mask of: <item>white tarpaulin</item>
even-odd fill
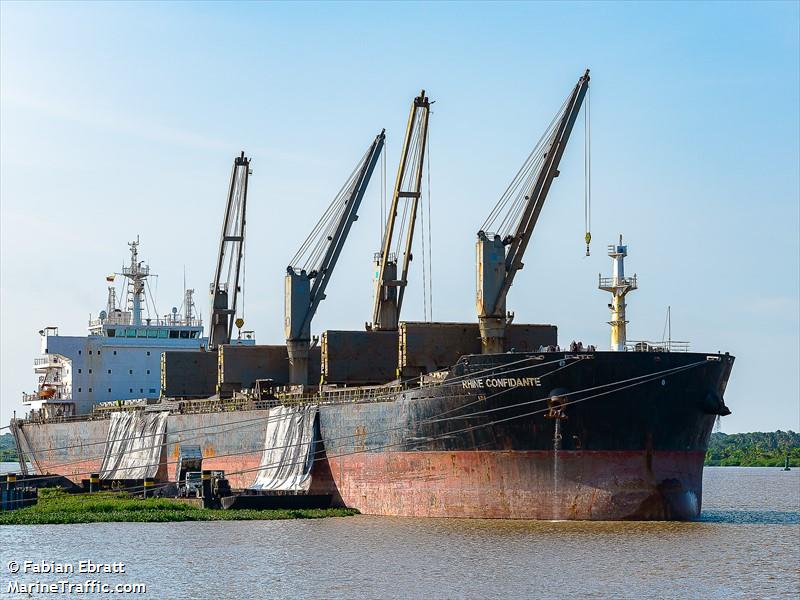
[[[134,411],[132,412],[114,412],[111,418],[100,475],[102,479],[142,479],[155,476],[158,470],[164,445],[168,412],[150,412]]]
[[[312,405],[297,407],[280,406],[270,408],[266,429],[265,443],[258,474],[254,483],[250,489],[268,491],[288,491],[303,492],[308,491],[311,483],[311,469],[313,465],[314,425],[318,406]]]

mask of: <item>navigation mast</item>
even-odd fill
[[[380,131],[341,189],[292,260],[285,277],[285,331],[290,367],[290,382],[297,384],[308,384],[308,360],[311,337],[310,326],[320,302],[326,297],[324,293],[352,225],[358,218],[357,212],[384,144],[386,132]]]
[[[608,305],[611,312],[611,319],[608,323],[611,327],[611,350],[619,352],[626,350],[626,326],[628,322],[626,318],[626,295],[630,292],[637,289],[637,276],[626,277],[624,270],[624,259],[627,255],[627,246],[623,244],[622,235],[619,235],[619,244],[608,246],[608,256],[612,258],[612,275],[609,279],[598,275],[598,288],[612,294],[612,302]],[[671,332],[670,341],[666,347],[671,350]]]
[[[524,267],[522,259],[554,178],[559,175],[559,164],[588,89],[589,73],[588,68],[575,86],[570,95],[478,233],[477,248],[477,293],[476,302],[483,354],[504,352],[505,327],[513,318],[513,313],[506,314],[506,298],[517,272]],[[496,223],[510,233],[504,236],[499,232],[489,233],[489,228]]]
[[[392,201],[384,233],[381,253],[376,255],[375,295],[371,330],[397,331],[407,278],[409,265],[413,257],[411,251],[417,211],[420,198],[421,184],[427,139],[430,102],[423,89],[412,103]],[[400,219],[396,251],[392,252],[399,203],[402,199],[404,203],[402,220]],[[405,241],[402,267],[399,279],[397,275],[398,254],[404,231],[406,236]]]
[[[243,152],[235,158],[232,170],[214,278],[210,286],[211,304],[211,313],[209,338],[209,349],[215,349],[230,342],[233,324],[233,317],[236,312],[238,295],[240,291],[239,281],[244,250],[245,230],[245,220],[248,180],[250,173],[250,160]]]
[[[123,266],[122,275],[127,278],[127,296],[126,300],[127,308],[131,311],[132,317],[131,325],[136,326],[142,325],[142,308],[144,301],[145,280],[150,276],[150,271],[149,266],[139,259],[138,253],[139,241],[138,235],[136,240],[128,243],[131,254],[131,262],[129,267]]]

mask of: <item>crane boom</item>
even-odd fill
[[[245,228],[245,219],[250,159],[243,152],[235,158],[230,181],[214,279],[210,286],[211,302],[211,313],[209,339],[209,349],[215,349],[224,344],[230,343],[234,316],[236,312],[238,296],[240,290],[239,281],[244,250]]]
[[[285,331],[290,364],[290,379],[292,383],[303,384],[308,382],[308,358],[310,347],[310,326],[319,304],[325,297],[325,291],[352,225],[358,218],[357,212],[367,188],[385,141],[385,132],[381,131],[376,137],[309,237],[287,267],[285,282]]]
[[[542,154],[538,154],[536,148],[509,188],[518,183],[525,193],[510,208],[515,213],[515,207],[522,207],[519,216],[515,219],[516,225],[512,233],[504,238],[499,235],[489,236],[485,230],[479,231],[477,244],[478,276],[477,307],[484,354],[504,352],[503,343],[507,321],[506,310],[506,297],[516,274],[524,266],[522,259],[553,181],[559,174],[558,167],[588,89],[589,69],[579,79],[550,128],[543,138]],[[530,174],[522,173],[530,164]]]
[[[388,331],[397,330],[410,263],[413,257],[411,252],[416,218],[421,192],[421,186],[427,138],[430,103],[423,89],[412,103],[392,200],[384,233],[381,253],[376,256],[376,269],[375,296],[371,329]],[[401,239],[405,230],[405,240],[402,266],[399,279],[397,275],[397,253],[392,253],[392,249],[400,199],[405,201],[397,244],[398,250]]]

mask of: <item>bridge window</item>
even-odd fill
[[[169,336],[171,339],[175,339],[179,338],[179,331],[175,330],[170,330],[169,332]]]
[[[147,337],[150,338],[156,338],[158,335],[158,330],[152,329],[147,331]]]
[[[189,337],[189,333],[191,332],[185,331],[181,331],[180,334],[180,338],[183,339],[188,339]]]
[[[126,328],[126,337],[131,338],[135,338],[136,336],[136,329],[132,328],[128,328],[127,330]]]
[[[158,331],[158,337],[161,338],[168,338],[169,332],[169,331],[165,329],[162,329]]]
[[[115,337],[116,331],[115,329],[108,329],[107,332],[107,336],[110,337]]]

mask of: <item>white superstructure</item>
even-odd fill
[[[78,415],[91,412],[93,406],[99,402],[158,398],[160,394],[160,369],[162,352],[175,350],[198,351],[209,344],[203,333],[202,318],[196,313],[192,289],[185,290],[182,309],[173,308],[171,314],[158,317],[156,309],[146,294],[147,278],[151,276],[149,266],[138,259],[138,240],[130,243],[131,265],[123,267],[121,273],[107,276],[107,281],[112,284],[117,274],[124,277],[123,292],[126,298],[123,307],[117,307],[117,289],[109,285],[107,304],[96,319],[89,319],[89,336],[59,336],[58,328],[50,326],[40,330],[42,355],[34,360],[34,370],[38,377],[38,388],[33,394],[23,394],[23,402],[34,414],[49,417]],[[239,338],[230,343],[255,344],[253,331],[239,331]]]

